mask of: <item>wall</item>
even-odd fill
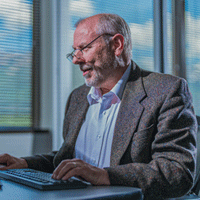
[[[11,155],[19,157],[22,156],[28,156],[32,154],[33,138],[33,134],[29,133],[22,134],[20,133],[14,133],[10,134],[6,133],[7,134],[1,134],[0,137],[0,154],[7,153],[11,154]]]
[[[37,132],[39,133],[11,133],[3,134],[3,132],[0,136],[0,154],[7,153],[17,157],[28,156],[44,153],[47,153],[51,151],[52,147],[52,140],[51,135],[49,132],[45,132],[41,133]]]

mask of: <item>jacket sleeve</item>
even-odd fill
[[[41,155],[37,155],[26,157],[22,157],[27,161],[28,167],[29,168],[34,169],[47,172],[52,173],[54,170],[53,162],[54,156],[55,156],[57,152],[55,151],[52,152],[48,154]]]
[[[34,156],[22,157],[23,158],[27,161],[28,167],[29,168],[38,170],[52,173],[53,172],[55,168],[54,163],[54,159],[58,151],[53,151],[47,154],[35,155]],[[73,92],[72,92],[69,97],[66,106],[65,113],[66,113],[69,106],[70,101],[71,97],[71,96]],[[65,137],[64,135],[63,137]]]
[[[111,185],[124,185],[142,188],[145,199],[160,199],[181,196],[188,192],[192,187],[195,174],[196,158],[196,145],[197,123],[192,104],[191,96],[186,81],[179,79],[174,85],[168,93],[159,98],[163,99],[157,115],[156,113],[156,121],[154,125],[154,136],[150,148],[150,160],[147,162],[130,162],[107,168],[106,169],[109,175]],[[129,151],[130,157],[134,147],[132,139]],[[137,135],[142,135],[142,130],[138,130]]]

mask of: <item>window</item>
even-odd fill
[[[39,16],[39,0],[14,0],[6,1],[0,0],[0,85],[0,130],[4,130],[12,128],[30,128],[39,123],[39,83],[38,79],[39,73],[39,50],[34,48],[39,48]],[[66,44],[72,47],[74,27],[75,22],[81,18],[87,17],[99,13],[116,13],[123,17],[128,23],[132,31],[133,53],[133,60],[142,68],[155,71],[154,50],[155,50],[154,41],[155,36],[154,27],[156,18],[154,18],[155,4],[156,0],[143,0],[139,1],[135,0],[126,0],[122,2],[121,0],[69,0],[69,9],[67,10],[70,18],[70,25],[67,31],[71,44]],[[199,89],[200,83],[199,75],[200,71],[200,59],[198,58],[200,42],[199,36],[200,26],[198,26],[200,21],[200,2],[196,0],[191,1],[185,0],[185,24],[186,68],[186,76],[193,98],[196,114],[199,115],[200,111],[199,101],[200,97]],[[167,64],[165,72],[173,74],[172,62],[173,56],[173,33],[174,29],[172,21],[173,5],[174,0],[167,0],[167,35]],[[85,82],[78,67],[72,67],[72,84],[74,88]],[[60,6],[62,3],[58,3]],[[165,2],[165,0],[160,1]]]
[[[190,1],[190,0],[181,1],[171,0],[167,0],[167,50],[167,59],[168,57],[167,73],[176,75],[186,78],[191,92],[193,97],[193,103],[196,115],[200,116],[200,94],[199,90],[200,86],[200,59],[199,57],[200,49],[200,2],[197,0]],[[173,37],[175,37],[176,42],[180,44],[179,51],[174,45],[175,41]],[[173,59],[179,59],[179,67],[175,66]],[[175,71],[179,71],[177,75]],[[175,26],[175,20],[177,24]],[[185,72],[182,74],[183,70]]]
[[[0,73],[0,120],[0,131],[13,130],[27,128],[31,128],[33,124],[32,107],[32,97],[33,93],[32,86],[32,75],[33,69],[32,65],[33,49],[33,16],[34,0],[18,0],[4,1],[0,0]]]
[[[200,55],[200,5],[200,1],[196,0],[191,1],[187,0],[185,2],[185,13],[186,29],[185,27],[186,33],[186,72],[190,90],[191,90],[193,97],[194,107],[197,115],[199,116],[200,114]]]

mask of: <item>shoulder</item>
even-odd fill
[[[145,95],[154,99],[157,98],[165,98],[168,96],[181,96],[185,98],[185,97],[191,99],[191,94],[188,87],[186,80],[180,77],[168,74],[166,74],[155,72],[145,70],[141,68],[136,64],[133,64],[133,65],[128,82],[127,86],[128,86],[129,91],[142,90],[143,94],[147,94]],[[139,93],[139,91],[136,92]]]
[[[168,74],[161,73],[145,70],[141,68],[135,63],[132,60],[132,69],[130,74],[129,81],[138,81],[136,80],[141,79],[144,84],[149,85],[155,86],[164,84],[165,83],[172,84],[178,81],[182,82],[180,81],[186,82],[183,78],[176,76]]]
[[[141,70],[141,75],[144,81],[151,81],[151,83],[155,83],[153,84],[164,82],[175,82],[180,80],[184,80],[183,78],[176,76],[168,74],[161,73],[149,71],[142,69]]]
[[[160,95],[165,94],[166,94],[171,91],[184,91],[187,89],[188,91],[188,86],[186,80],[180,77],[175,76],[167,74],[160,73],[147,71],[145,70],[141,70],[141,74],[143,85],[147,93],[152,93]]]
[[[76,102],[79,101],[83,101],[83,99],[87,99],[87,95],[90,89],[90,87],[89,87],[84,84],[77,88],[72,91],[69,98],[74,101]]]

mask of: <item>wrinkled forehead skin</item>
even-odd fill
[[[80,45],[80,41],[85,42],[89,42],[93,39],[98,36],[98,31],[97,26],[99,18],[99,15],[97,15],[87,18],[80,23],[76,29],[74,33],[74,46],[76,46]],[[76,43],[79,42],[79,44]]]

